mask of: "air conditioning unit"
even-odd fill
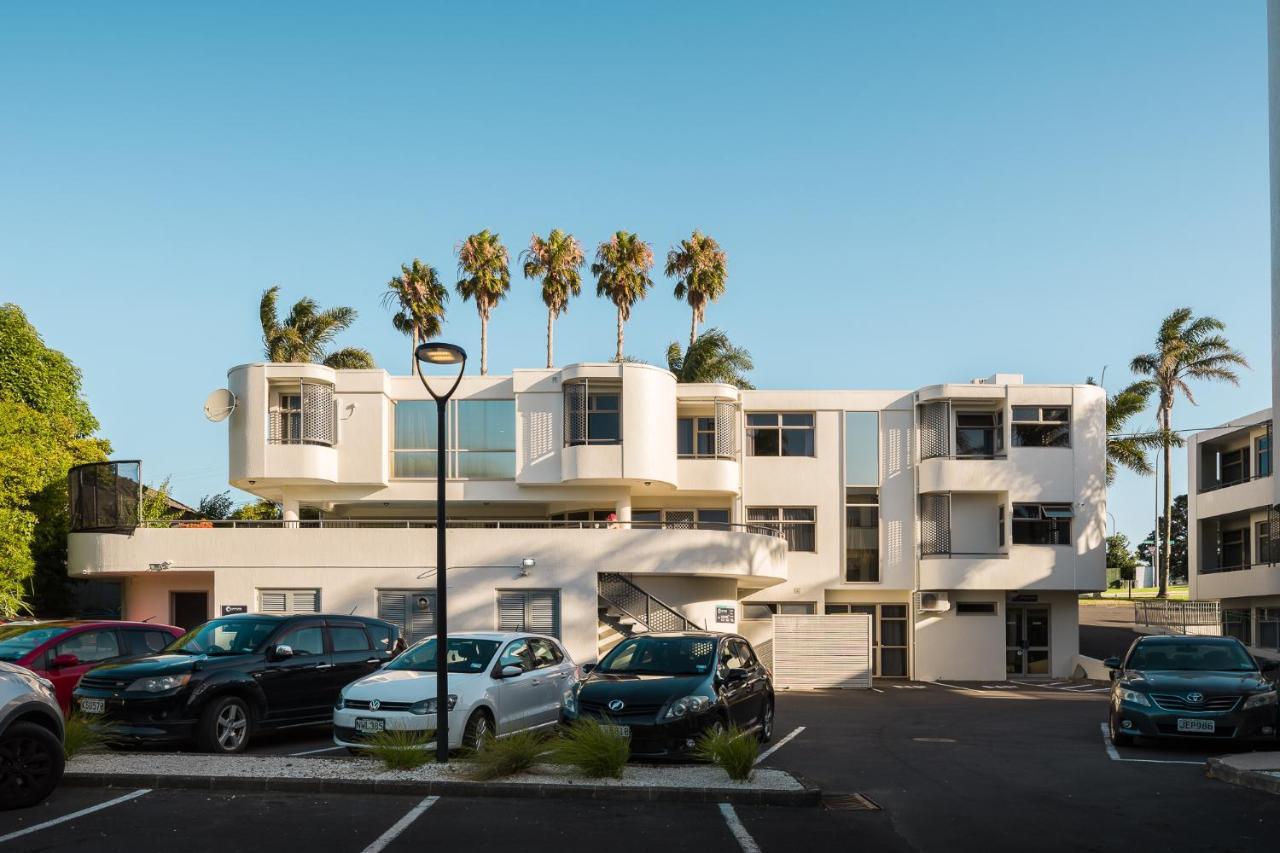
[[[922,592],[917,593],[917,609],[921,612],[941,613],[949,611],[951,607],[947,592]]]

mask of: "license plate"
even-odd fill
[[[629,726],[621,725],[602,725],[601,729],[608,734],[618,737],[630,738],[631,730]]]
[[[79,701],[80,710],[84,713],[93,714],[101,714],[105,712],[105,700],[100,698],[81,698]]]
[[[357,732],[368,734],[376,733],[384,731],[385,727],[385,720],[376,718],[357,718],[355,722],[355,728]]]
[[[1212,734],[1215,730],[1215,720],[1201,719],[1179,718],[1176,722],[1177,731],[1191,733],[1205,733]]]

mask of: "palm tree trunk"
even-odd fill
[[[696,309],[691,310],[692,317],[691,322],[691,328],[689,342],[690,351],[693,348],[697,334],[698,317]]]
[[[416,322],[412,328],[412,345],[413,349],[411,355],[411,369],[410,376],[420,375],[416,353],[419,343],[419,330]]]
[[[1171,449],[1170,440],[1171,412],[1169,407],[1163,407],[1161,411],[1161,420],[1165,435],[1163,446],[1164,467],[1163,480],[1164,497],[1163,506],[1164,511],[1163,540],[1161,548],[1161,563],[1158,574],[1158,598],[1167,598],[1170,573],[1172,520],[1171,515],[1172,491],[1171,472]]]
[[[547,368],[553,368],[553,322],[554,316],[552,311],[549,307],[548,311],[547,328],[547,340],[546,363]]]
[[[617,321],[616,356],[615,359],[619,363],[623,361],[623,354],[624,338],[622,310],[620,306],[618,310]]]
[[[482,314],[481,317],[481,364],[480,375],[487,375],[487,317]]]

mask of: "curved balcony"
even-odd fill
[[[677,461],[677,472],[678,488],[683,492],[701,492],[723,494],[736,494],[739,488],[740,475],[738,462],[732,458],[682,458]]]
[[[922,556],[919,565],[920,588],[927,590],[1087,590],[1100,588],[1101,578],[1081,578],[1075,550],[1070,546],[1012,546],[1007,554],[943,554]]]

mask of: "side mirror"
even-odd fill
[[[72,667],[79,665],[80,661],[76,655],[67,653],[54,656],[49,662],[48,667],[51,670]]]
[[[1103,661],[1103,666],[1112,670],[1119,670],[1123,664],[1120,658],[1112,656]]]
[[[499,672],[499,677],[504,679],[517,677],[524,674],[524,669],[516,665],[506,665],[508,666],[503,666]]]
[[[281,661],[292,657],[294,653],[291,646],[282,644],[274,647],[271,652],[270,659],[273,661]]]
[[[595,663],[586,663],[581,665],[580,669],[582,674],[584,675],[588,674],[594,670],[598,664]]]

